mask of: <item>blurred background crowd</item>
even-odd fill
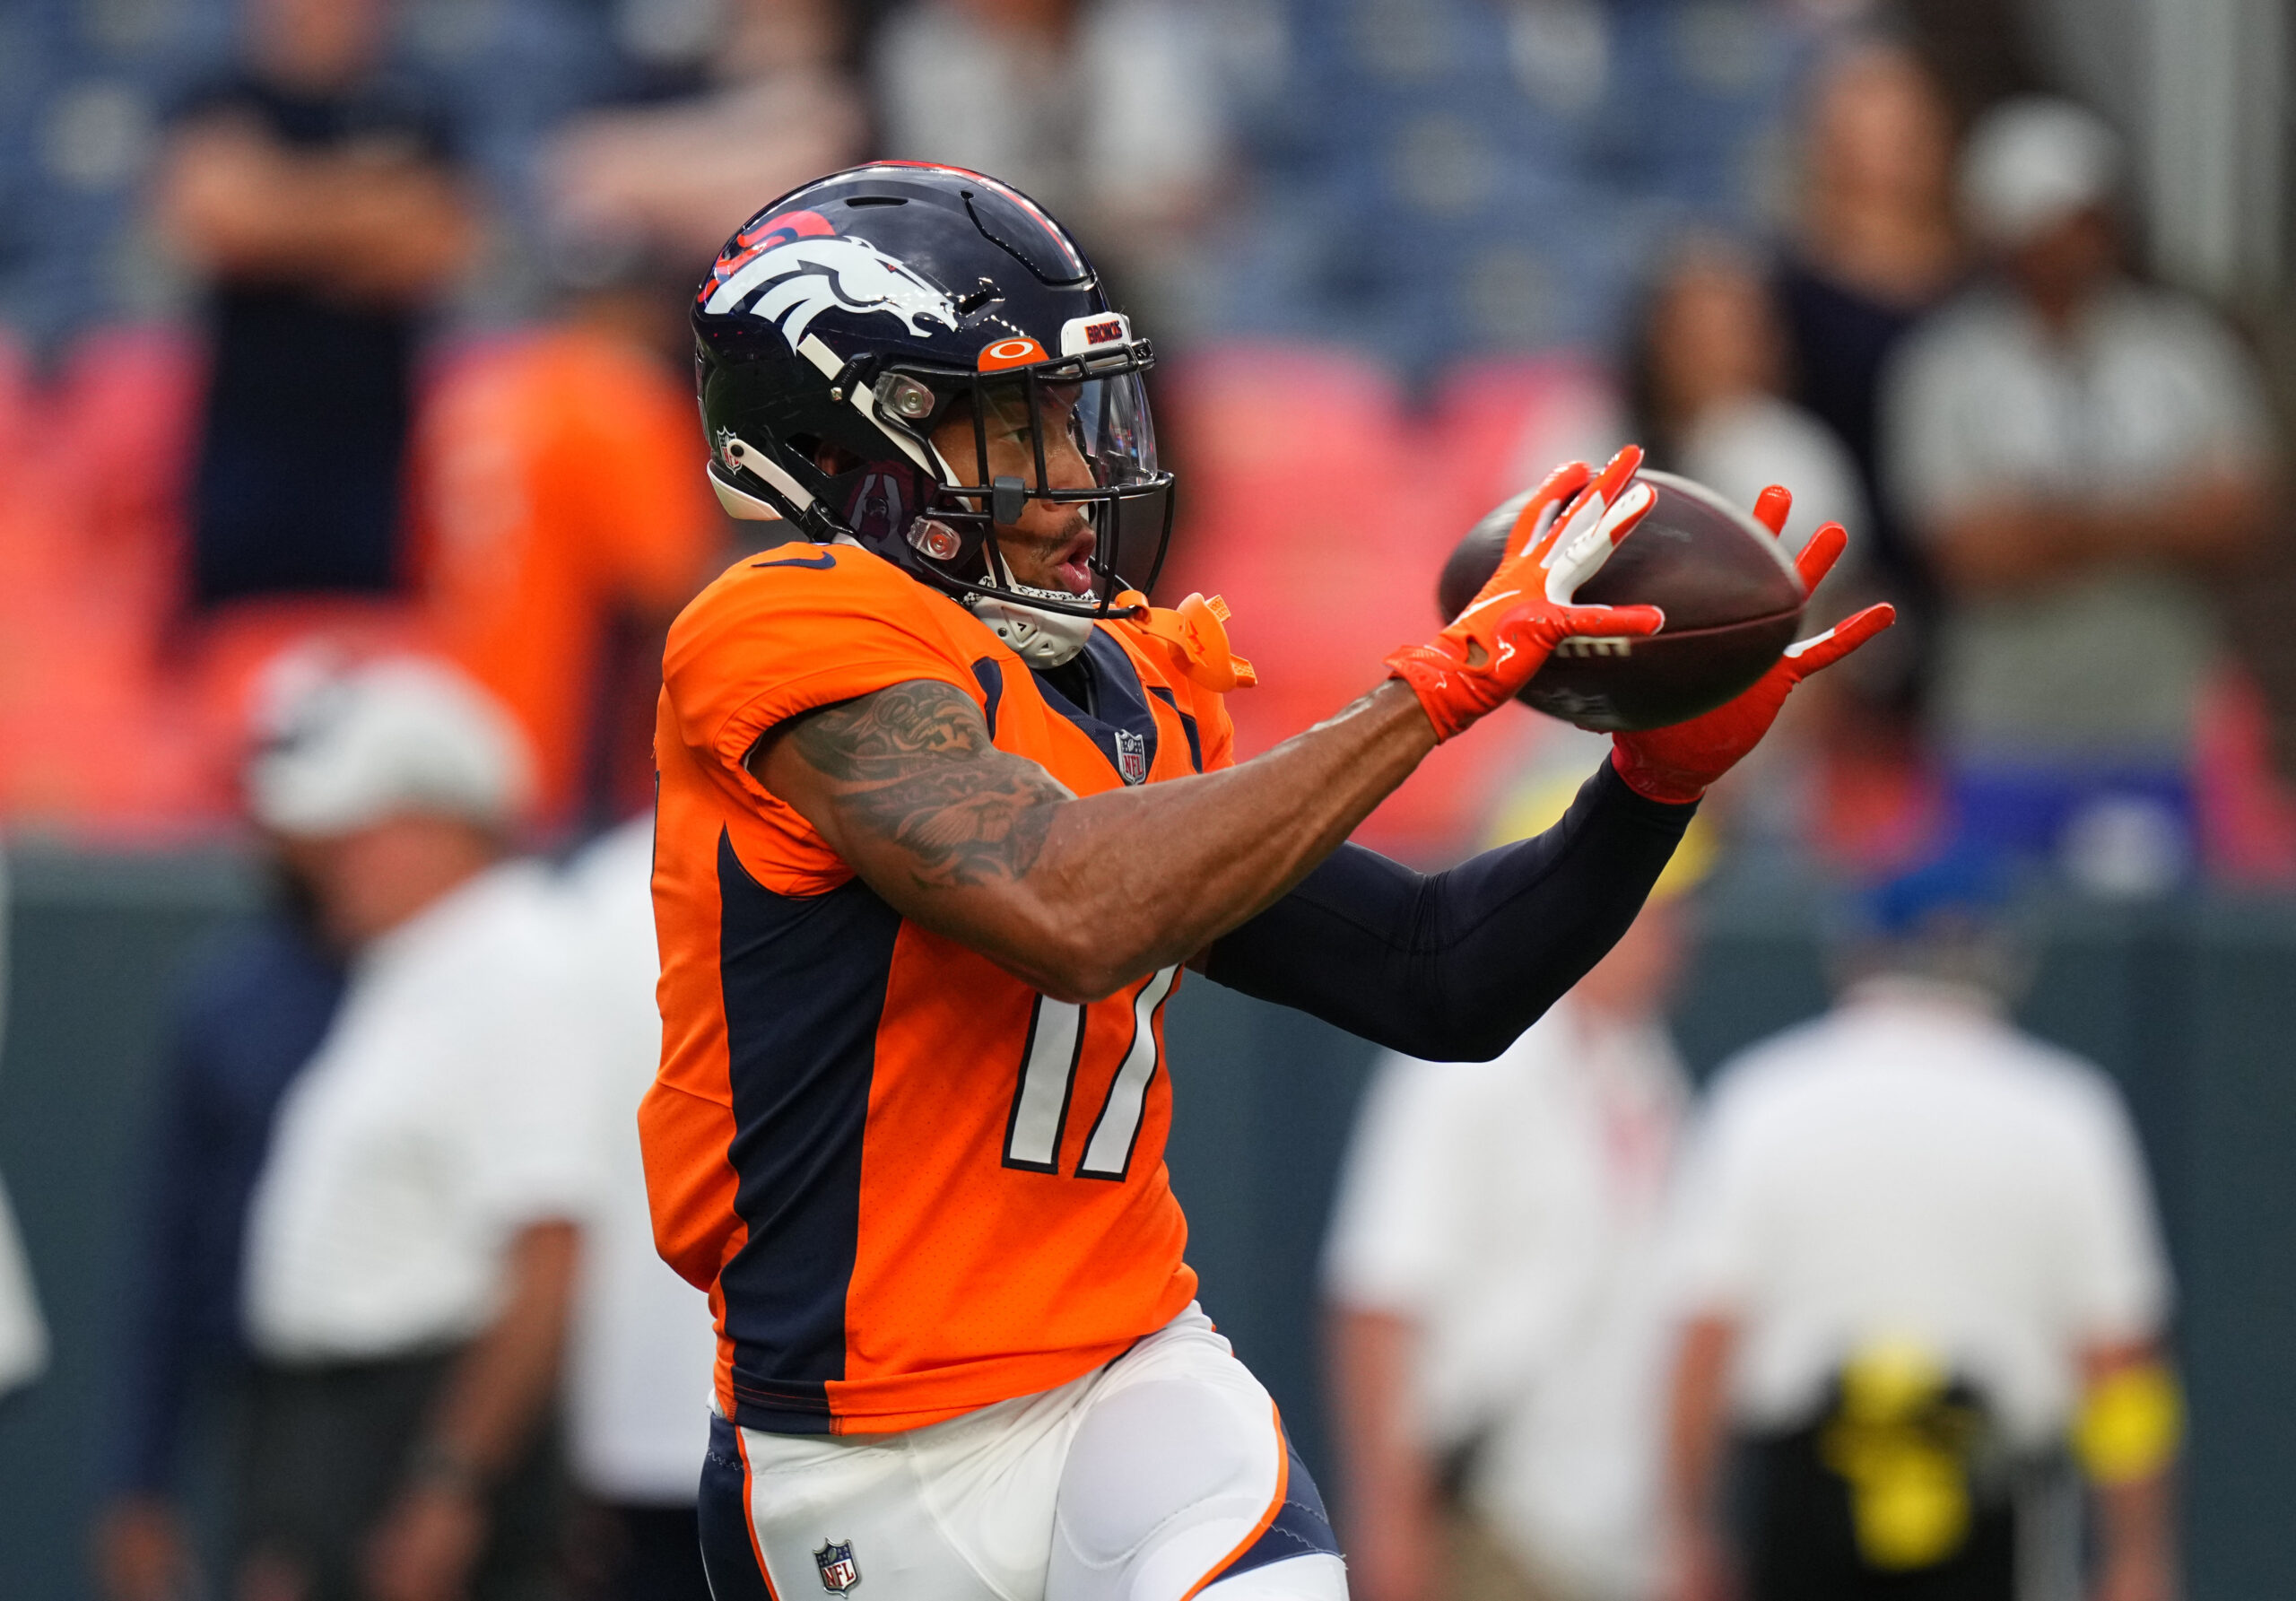
[[[12,830],[145,841],[227,828],[254,672],[283,641],[318,631],[443,652],[512,707],[543,762],[533,824],[562,842],[641,804],[653,640],[729,537],[697,485],[683,378],[682,293],[735,222],[795,181],[875,153],[953,161],[1010,178],[1073,224],[1164,353],[1156,397],[1187,499],[1169,587],[1222,587],[1273,674],[1238,712],[1253,749],[1352,694],[1371,646],[1423,622],[1434,561],[1471,519],[1566,455],[1601,456],[1625,438],[1742,499],[1780,479],[1803,497],[1795,533],[1839,518],[1857,559],[1822,606],[1885,593],[1908,619],[1736,798],[1750,839],[1866,866],[1964,829],[2111,893],[2296,874],[2296,817],[2282,777],[2296,675],[2277,617],[2295,572],[2271,493],[2284,437],[2285,18],[2260,0],[2169,4],[1827,0],[987,0],[837,4],[829,0],[26,0],[0,19],[10,90],[0,115],[0,817]],[[1495,739],[1445,754],[1373,823],[1378,842],[1424,860],[1470,842],[1525,754]]]
[[[1151,381],[1181,518],[1161,592],[1224,591],[1261,684],[1232,703],[1245,755],[1333,711],[1431,621],[1439,561],[1473,520],[1566,457],[1598,459],[1627,439],[1745,505],[1770,481],[1796,491],[1789,541],[1836,518],[1852,543],[1813,619],[1889,597],[1901,625],[1813,692],[1705,811],[1696,851],[1611,964],[1497,1065],[1372,1064],[1308,1032],[1262,1047],[1270,1084],[1321,1054],[1368,1109],[1276,1196],[1304,1263],[1339,1188],[1324,1265],[1264,1318],[1245,1289],[1230,1304],[1335,1499],[1365,1601],[1835,1596],[2072,1596],[2088,1569],[2118,1601],[2176,1594],[2169,1260],[2186,1269],[2196,1203],[2152,1200],[2164,1148],[2206,1166],[2198,1135],[2099,1073],[2011,1027],[2024,979],[2064,1012],[2113,983],[2100,957],[2066,983],[2012,911],[2034,892],[2113,917],[2296,883],[2296,561],[2283,496],[2296,401],[2294,27],[2276,0],[20,0],[0,11],[0,833],[48,864],[44,905],[109,905],[86,865],[231,858],[238,917],[110,981],[76,972],[22,1006],[128,984],[152,1020],[75,1103],[33,1046],[11,1050],[1,1132],[30,1265],[0,1198],[0,1434],[68,1390],[77,1456],[17,1475],[71,1481],[70,1561],[0,1548],[0,1590],[56,1597],[690,1596],[699,1301],[649,1257],[629,1113],[652,1066],[643,820],[661,632],[744,537],[706,492],[687,361],[686,300],[730,229],[782,189],[873,155],[953,161],[1013,180],[1074,228],[1162,358]],[[1727,1067],[1701,1103],[1665,1023],[1710,869],[1748,905],[1820,875],[1874,884],[1829,937],[1839,1011]],[[1526,713],[1442,747],[1360,837],[1428,866],[1550,819],[1600,748]],[[2143,921],[2090,1049],[2139,1092],[2215,1014],[2201,984],[2137,1016],[2173,955]],[[1173,1162],[1213,1265],[1249,1224],[1250,1180],[1213,1176],[1211,1135]],[[101,1205],[29,1189],[41,1116],[100,1154]],[[1802,1016],[1774,931],[1714,948]],[[80,1015],[27,1024],[50,1043],[102,1036]],[[2272,1012],[2239,1042],[2276,1061]],[[220,1363],[233,1422],[199,1398]]]

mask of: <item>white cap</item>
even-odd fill
[[[1961,198],[1969,223],[1980,240],[1996,248],[2015,248],[2075,214],[2111,201],[2118,187],[2123,160],[2121,140],[2101,118],[2072,101],[2044,96],[2021,96],[2005,101],[1984,115],[1970,134],[1960,167]]]
[[[323,666],[308,657],[283,659],[270,674],[269,709],[257,719],[259,747],[246,767],[245,785],[250,814],[263,826],[286,833],[330,834],[352,831],[395,814],[411,812],[446,814],[488,828],[509,825],[524,807],[531,792],[531,760],[526,736],[499,703],[460,672],[439,662],[399,656],[345,667]]]

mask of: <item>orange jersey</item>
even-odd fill
[[[1033,760],[1080,796],[1207,770],[1231,762],[1231,727],[1219,698],[1168,669],[1126,622],[1099,623],[1089,646],[1098,717],[1069,705],[961,606],[859,547],[796,544],[737,563],[691,603],[670,632],[657,738],[660,781],[654,890],[662,958],[663,1064],[639,1115],[657,1241],[666,1261],[710,1293],[719,1335],[718,1405],[739,1425],[784,1432],[874,1432],[910,1428],[1069,1381],[1172,1318],[1192,1300],[1196,1278],[1181,1258],[1187,1229],[1163,1167],[1170,1090],[1161,1061],[1161,1008],[1179,978],[1166,969],[1089,1006],[1051,1001],[969,947],[906,921],[742,764],[759,735],[795,715],[909,680],[939,681],[975,700],[1000,749]]]
[[[413,460],[421,591],[438,644],[510,709],[535,744],[542,814],[562,822],[578,803],[601,692],[604,648],[618,611],[651,631],[691,597],[710,568],[725,524],[696,467],[691,383],[639,350],[604,335],[575,327],[524,338],[474,354],[459,362],[426,401]]]

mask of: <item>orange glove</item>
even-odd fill
[[[1448,739],[1516,694],[1541,667],[1558,641],[1573,635],[1643,636],[1663,627],[1664,615],[1657,606],[1582,606],[1572,604],[1578,587],[1595,574],[1655,502],[1648,486],[1630,484],[1643,454],[1630,444],[1596,475],[1581,462],[1557,467],[1528,500],[1510,530],[1500,562],[1474,599],[1431,642],[1393,651],[1384,661],[1417,694],[1440,741]]]
[[[1840,659],[1894,622],[1894,607],[1883,603],[1866,608],[1824,632],[1789,646],[1764,676],[1732,700],[1690,721],[1662,728],[1615,735],[1613,764],[1630,787],[1650,799],[1674,804],[1691,803],[1754,747],[1771,726],[1796,683]],[[1829,522],[1820,527],[1794,561],[1806,594],[1813,593],[1846,548],[1847,535],[1840,525]],[[1759,496],[1753,514],[1775,536],[1782,529],[1792,503],[1789,492],[1773,484]]]

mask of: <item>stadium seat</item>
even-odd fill
[[[1335,711],[1379,681],[1385,653],[1433,631],[1435,576],[1454,542],[1514,481],[1526,451],[1548,451],[1578,414],[1599,415],[1603,393],[1580,363],[1564,361],[1471,370],[1441,389],[1434,411],[1418,420],[1405,414],[1399,381],[1372,360],[1337,348],[1235,344],[1174,362],[1158,396],[1175,464],[1184,475],[1181,526],[1161,594],[1171,598],[1195,589],[1224,594],[1234,611],[1234,640],[1261,667],[1260,687],[1231,696],[1239,756],[1255,754]],[[1358,839],[1408,860],[1434,863],[1454,857],[1478,839],[1502,788],[1539,741],[1543,724],[1533,713],[1507,710],[1474,735],[1443,747],[1359,830]]]

